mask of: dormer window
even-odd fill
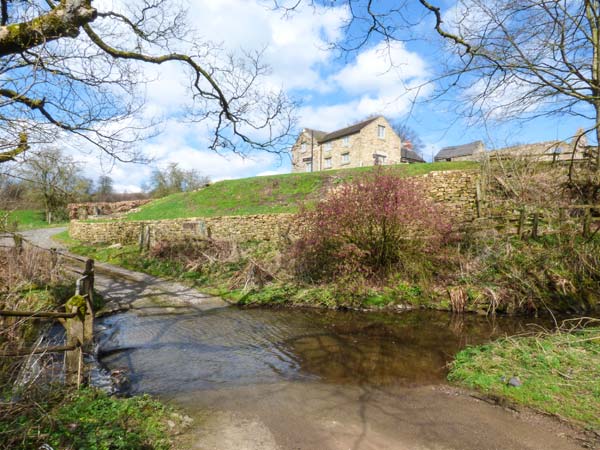
[[[350,145],[350,138],[349,136],[345,136],[343,139],[343,144],[346,148],[347,147]]]
[[[378,128],[378,136],[380,139],[384,139],[385,137],[385,126],[379,125]]]

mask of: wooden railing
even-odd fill
[[[30,311],[0,310],[0,317],[20,317],[28,319],[44,319],[56,321],[62,324],[66,332],[65,345],[30,348],[26,349],[8,350],[0,353],[0,357],[18,357],[36,354],[64,352],[65,383],[78,386],[82,383],[84,377],[83,356],[84,352],[91,350],[93,339],[93,325],[94,319],[93,300],[94,278],[94,263],[93,259],[86,259],[85,268],[76,282],[75,295],[65,305],[65,311]],[[17,249],[21,242],[15,242]],[[52,255],[58,255],[54,249]]]

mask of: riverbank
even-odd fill
[[[503,339],[488,344],[467,348],[457,354],[448,376],[449,380],[465,387],[483,392],[486,396],[529,407],[579,425],[593,431],[600,437],[600,320],[588,320],[589,327],[565,332],[559,331],[531,336],[515,337]]]
[[[72,389],[61,384],[61,355],[43,354],[32,358],[12,357],[0,357],[0,449],[38,449],[45,444],[54,448],[117,449],[170,449],[172,440],[188,423],[188,419],[171,408],[147,396],[128,398],[113,397],[98,389],[92,388]],[[59,264],[54,266],[49,252],[27,246],[20,252],[7,247],[0,250],[0,309],[37,311],[54,310],[70,298],[74,291],[74,278]],[[0,353],[6,349],[30,348],[40,344],[39,337],[49,330],[48,323],[38,320],[17,320],[1,318]],[[95,308],[104,308],[102,295],[94,295]]]
[[[487,314],[498,312],[512,314],[589,314],[600,309],[600,235],[592,239],[583,239],[576,236],[550,236],[537,239],[523,240],[513,237],[486,239],[470,239],[446,246],[434,255],[416,256],[403,264],[400,271],[376,283],[365,283],[358,277],[351,280],[315,284],[302,281],[295,276],[289,252],[270,242],[250,242],[235,244],[213,241],[160,243],[148,252],[142,252],[137,245],[90,245],[70,239],[66,231],[55,237],[68,246],[72,252],[133,270],[168,279],[183,281],[200,290],[244,306],[271,305],[398,311],[409,309],[429,309]]]
[[[307,306],[334,309],[349,309],[391,311],[403,311],[407,309],[429,309],[452,310],[446,289],[439,289],[437,299],[427,290],[400,281],[397,285],[355,295],[341,292],[334,286],[307,287],[274,279],[267,280],[260,288],[252,280],[248,289],[232,289],[232,281],[249,261],[215,263],[198,272],[190,271],[180,261],[156,258],[139,252],[136,246],[90,247],[74,241],[68,241],[72,249],[81,254],[85,254],[136,270],[183,280],[206,292],[222,296],[235,303],[246,306]],[[464,375],[465,363],[476,350],[468,349],[459,354],[450,377],[451,382],[479,390],[491,398],[506,398],[536,410],[553,414],[583,428],[597,430],[597,424],[591,416],[598,413],[598,392],[591,387],[584,393],[574,390],[560,390],[561,383],[570,382],[553,369],[547,373],[529,373],[530,360],[526,358],[502,368],[503,373],[498,373],[498,366],[491,369],[485,355],[470,364],[470,376]],[[561,270],[559,256],[566,243],[559,247],[554,240],[539,240],[527,242],[513,240],[513,247],[504,254],[493,253],[495,267],[489,269],[485,277],[479,278],[479,288],[474,287],[475,277],[471,278],[465,310],[486,313],[492,312],[489,302],[482,302],[478,295],[486,287],[490,290],[490,280],[507,283],[502,277],[507,275],[513,280],[529,270],[530,276],[525,280],[532,280],[532,268],[544,267],[544,273],[568,277],[575,273]],[[567,372],[594,379],[594,372],[586,361],[597,361],[575,347],[570,357]],[[551,291],[549,305],[564,304],[575,285],[567,282],[562,286],[563,292]],[[487,345],[484,349],[495,348],[500,355],[510,351],[510,343],[520,342],[516,339]],[[509,379],[519,374],[526,379],[526,389],[506,387]],[[256,246],[250,248],[254,257],[273,258],[273,249],[264,246],[258,250]],[[563,352],[562,343],[551,340],[545,344],[547,353]],[[529,293],[530,297],[548,292],[538,278],[538,291]],[[560,392],[555,399],[542,392],[547,384],[553,392]],[[482,374],[493,374],[488,377],[489,387],[478,381]],[[586,246],[596,244],[587,242],[571,242],[567,245]],[[565,309],[572,312],[583,306],[576,303]],[[507,311],[502,305],[496,304],[496,311]],[[577,398],[587,398],[583,404],[577,406]],[[526,289],[532,285],[523,284],[514,289]],[[539,364],[538,369],[548,369],[551,365]],[[572,381],[581,387],[586,384],[576,379]],[[582,285],[579,289],[589,289],[590,283]],[[557,408],[557,404],[565,406],[567,412]],[[537,355],[533,348],[529,353]]]

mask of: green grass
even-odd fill
[[[63,448],[94,450],[140,450],[145,449],[166,450],[170,448],[172,431],[168,422],[181,430],[184,419],[168,407],[146,395],[127,398],[112,397],[96,389],[88,388],[65,393],[62,387],[48,392],[41,397],[25,397],[18,403],[9,405],[0,415],[0,442],[7,444],[7,448],[38,449],[43,444],[47,444],[56,449]]]
[[[471,388],[549,413],[580,423],[596,431],[600,431],[600,328],[588,328],[587,330],[571,333],[556,333],[538,336],[511,338],[500,340],[490,344],[465,349],[457,355],[448,377],[452,381]],[[523,382],[521,387],[508,386],[506,381],[515,375]]]
[[[329,186],[373,169],[372,167],[309,173],[300,173],[221,181],[195,192],[175,194],[154,201],[142,207],[136,212],[127,216],[131,220],[150,220],[192,217],[207,217],[229,215],[242,215],[296,212],[301,203],[318,199],[322,191]],[[478,164],[471,162],[438,162],[440,163],[401,165],[391,168],[403,176],[423,175],[432,171],[463,170],[476,168]]]
[[[18,231],[42,228],[55,227],[65,225],[64,222],[48,224],[45,220],[45,214],[43,210],[16,210],[8,212],[7,222],[9,226],[16,223]],[[6,214],[1,211],[0,210],[0,215]]]

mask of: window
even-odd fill
[[[379,125],[378,128],[378,136],[380,139],[384,139],[385,137],[385,126]]]
[[[350,138],[351,137],[347,136],[343,138],[343,145],[347,147],[350,145]]]
[[[307,172],[311,172],[313,171],[312,160],[311,158],[306,158],[303,160],[305,164],[305,171]]]
[[[342,164],[349,164],[350,162],[350,155],[349,153],[345,153],[341,155],[342,160]]]
[[[306,143],[302,143],[301,146],[301,152],[304,153],[306,152]]]
[[[326,169],[331,168],[332,168],[332,158],[330,157],[324,159],[324,166]]]
[[[331,151],[332,147],[332,146],[331,142],[328,142],[324,144],[324,150],[327,151]]]

